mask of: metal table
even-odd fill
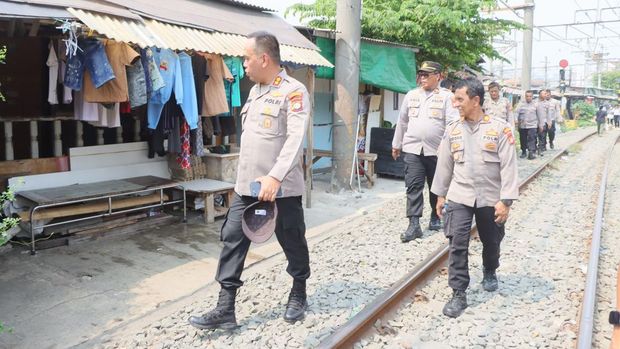
[[[34,231],[38,229],[81,221],[151,208],[183,203],[183,222],[186,222],[186,197],[185,188],[179,183],[168,179],[152,176],[142,176],[130,178],[98,182],[24,191],[15,194],[29,200],[35,204],[30,210],[31,255],[36,253]],[[107,212],[97,213],[83,217],[50,224],[35,225],[34,221],[36,212],[42,209],[80,203],[85,203],[107,199]],[[159,191],[160,203],[125,209],[113,210],[113,201],[125,196]],[[183,199],[164,201],[164,190],[172,188],[183,190]]]

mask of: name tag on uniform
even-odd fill
[[[497,144],[494,142],[487,142],[489,143],[485,143],[484,148],[488,150],[495,151],[497,150]]]

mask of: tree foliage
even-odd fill
[[[616,91],[620,90],[620,70],[616,70],[614,71],[610,71],[601,73],[601,87],[604,88],[612,89]],[[594,74],[593,79],[593,85],[597,87],[598,81],[598,76]]]
[[[506,60],[493,48],[492,41],[494,37],[523,26],[513,21],[482,17],[481,10],[497,7],[496,0],[364,0],[362,8],[361,30],[362,36],[401,43],[419,47],[420,51],[417,55],[419,61],[428,60],[437,61],[452,69],[460,69],[465,65],[477,70],[480,59],[484,57]],[[286,9],[285,16],[292,14],[298,16],[301,21],[314,28],[336,29],[336,0],[316,0],[314,4],[296,4]]]

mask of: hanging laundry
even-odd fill
[[[127,68],[127,76],[128,86],[129,100],[131,108],[135,108],[143,105],[147,103],[147,87],[146,76],[141,59]]]
[[[182,104],[183,98],[183,88],[181,68],[178,55],[169,49],[152,48],[154,58],[164,82],[165,86],[157,91],[154,91],[148,103],[148,128],[152,129],[156,129],[159,122],[164,104],[169,100],[174,89],[176,104]]]
[[[119,104],[115,103],[111,108],[107,108],[98,103],[89,103],[84,100],[84,91],[76,91],[74,97],[74,116],[76,120],[86,121],[95,126],[102,127],[120,127],[120,111]]]
[[[107,103],[125,102],[129,100],[126,67],[130,65],[139,58],[139,54],[126,43],[112,40],[104,40],[98,43],[105,48],[103,57],[99,52],[101,52],[99,46],[92,43],[90,47],[85,48],[86,54],[86,64],[88,69],[84,75],[84,95],[87,102]],[[102,70],[106,68],[104,58],[106,54],[115,78],[103,84],[100,84],[101,78],[107,74]],[[97,47],[98,54],[89,54],[92,46]],[[91,70],[90,64],[93,66]]]
[[[204,86],[209,77],[208,69],[208,64],[206,59],[203,55],[199,54],[195,54],[191,56],[192,62],[192,66],[194,77],[196,92],[197,105],[199,113],[201,112],[203,107],[204,91]]]
[[[65,44],[62,40],[58,40],[58,57],[60,70],[59,71],[59,75],[63,81],[62,80],[63,90],[62,104],[69,104],[73,101],[72,92],[73,90],[64,84],[64,78],[66,74],[67,66],[66,62],[67,62],[66,50],[64,48]]]
[[[64,85],[69,88],[76,91],[81,91],[83,84],[83,78],[85,66],[84,62],[85,58],[84,52],[81,50],[77,50],[75,54],[70,57],[67,62],[67,68],[64,77]]]
[[[50,51],[47,59],[46,64],[49,70],[49,77],[48,98],[48,102],[52,105],[58,104],[58,96],[57,91],[59,68],[59,64],[58,60],[54,46],[54,44],[51,40],[49,46]]]
[[[233,77],[220,55],[212,54],[201,54],[208,60],[209,72],[209,78],[206,82],[204,88],[203,109],[202,107],[201,115],[206,116],[214,116],[220,114],[229,112],[229,110],[224,87],[224,79],[232,81]]]
[[[233,107],[241,107],[240,85],[240,81],[245,77],[242,59],[238,57],[225,57],[224,61],[226,65],[229,69],[234,79],[232,82],[225,80],[225,85],[228,96],[230,100],[230,105]]]
[[[199,117],[198,113],[196,91],[192,66],[191,57],[187,54],[182,52],[178,55],[181,68],[183,91],[183,100],[181,106],[185,119],[189,125],[190,129],[196,129],[198,126]]]
[[[153,55],[153,51],[148,47],[141,50],[141,60],[144,68],[145,76],[147,84],[147,92],[148,98],[149,100],[153,93],[159,90],[165,86],[165,84]]]
[[[183,121],[181,125],[181,142],[182,146],[181,149],[181,153],[177,157],[177,162],[182,169],[188,169],[191,167],[190,156],[190,130],[189,126],[187,122]]]

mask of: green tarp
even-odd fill
[[[408,48],[370,42],[362,41],[360,45],[360,54],[361,58],[360,77],[361,82],[396,92],[405,93],[416,87],[416,62],[415,53],[412,49]],[[335,61],[335,41],[332,39],[317,37],[316,42],[317,46],[321,49],[321,54],[334,65]],[[334,68],[330,68],[318,67],[316,73],[316,78],[334,79]]]

